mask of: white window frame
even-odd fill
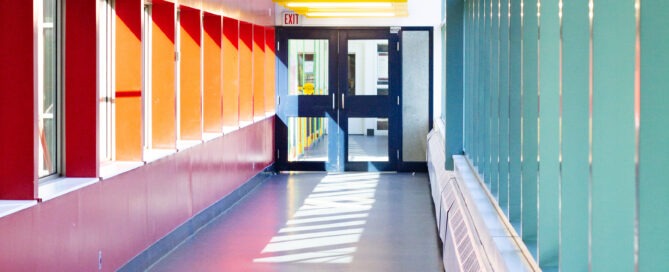
[[[114,161],[116,157],[115,146],[115,49],[115,32],[116,28],[115,23],[115,16],[114,6],[115,0],[99,0],[97,10],[98,29],[97,40],[97,83],[99,99],[99,108],[98,117],[99,135],[98,139],[99,157],[101,164],[106,164]]]
[[[142,21],[142,100],[142,118],[143,134],[142,139],[145,155],[146,151],[152,149],[152,4],[145,0],[143,4]]]

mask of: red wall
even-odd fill
[[[37,162],[37,133],[36,90],[34,84],[33,19],[33,1],[3,1],[0,10],[0,87],[0,141],[0,172],[2,176],[0,180],[0,199],[32,199],[36,198]]]
[[[98,252],[102,251],[103,271],[113,271],[193,216],[243,184],[273,161],[274,118],[269,118],[216,139],[183,151],[131,171],[97,183],[14,214],[0,218],[0,231],[5,234],[0,245],[0,265],[2,271],[98,271]]]
[[[69,177],[98,177],[98,159],[96,142],[97,136],[97,115],[92,113],[97,113],[98,100],[96,79],[97,64],[96,45],[97,41],[96,16],[96,1],[67,1],[65,11],[66,15],[76,14],[76,16],[67,16],[65,44],[65,68],[67,72],[65,76],[65,101],[69,101],[65,105],[65,132],[74,132],[65,135],[65,175]]]

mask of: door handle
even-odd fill
[[[332,109],[334,110],[336,105],[335,104],[335,95],[333,92],[332,97]]]
[[[342,101],[342,109],[345,109],[345,94],[342,93],[341,95],[342,99],[341,97]]]

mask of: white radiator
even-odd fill
[[[534,260],[528,260],[526,249],[513,230],[504,230],[503,218],[498,217],[483,188],[464,158],[460,156],[455,156],[456,172],[445,170],[445,157],[444,138],[441,133],[442,129],[436,128],[428,136],[427,160],[439,236],[443,244],[443,262],[446,272],[457,271],[539,271]]]

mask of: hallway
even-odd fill
[[[276,174],[260,185],[228,211],[215,219],[151,267],[150,271],[442,271],[428,178],[426,174],[362,173],[330,174],[320,173]]]

